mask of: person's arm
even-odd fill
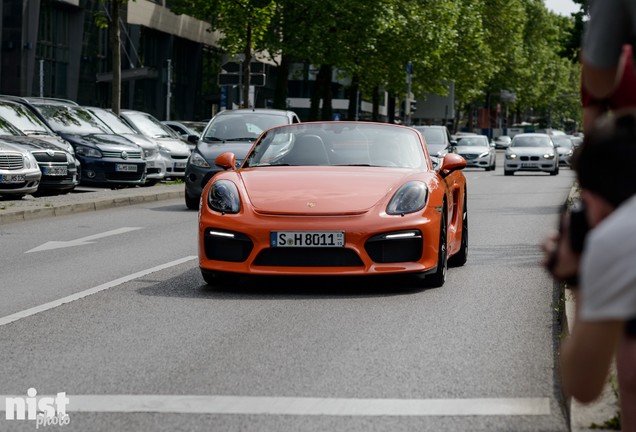
[[[582,66],[582,72],[583,84],[588,93],[594,98],[600,100],[608,98],[614,93],[620,81],[621,76],[618,72],[622,70],[622,65],[617,65],[616,67],[604,68],[593,67],[583,56],[581,60]]]
[[[624,323],[620,321],[580,321],[576,318],[571,332],[562,345],[560,363],[562,385],[565,393],[570,395],[582,403],[590,403],[600,395],[607,381],[610,367],[618,344],[623,334]]]

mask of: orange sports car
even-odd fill
[[[459,155],[448,153],[434,169],[423,136],[413,128],[383,123],[333,121],[300,123],[268,129],[258,138],[240,167],[236,168],[236,157],[231,153],[222,153],[214,162],[224,169],[210,180],[203,191],[199,213],[199,264],[204,280],[210,285],[236,283],[241,275],[340,276],[414,274],[428,286],[441,286],[445,283],[448,265],[464,265],[468,252],[467,185],[463,170],[467,162]]]

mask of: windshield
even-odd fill
[[[24,106],[15,104],[4,103],[0,103],[0,117],[10,123],[25,134],[28,135],[35,135],[39,134],[44,135],[51,135],[52,133],[48,128],[31,110]]]
[[[511,147],[553,147],[552,143],[549,137],[535,136],[525,136],[527,137],[516,136],[512,141]]]
[[[97,118],[103,122],[116,134],[135,134],[135,131],[132,129],[118,117],[113,113],[104,109],[88,108],[89,111],[94,114]]]
[[[474,137],[464,137],[460,138],[457,144],[459,146],[467,146],[488,147],[489,143],[487,137],[483,136],[476,136]]]
[[[278,115],[255,113],[237,113],[228,115],[220,115],[214,118],[206,129],[203,138],[204,141],[253,141],[264,131],[273,127],[284,125],[290,123],[285,115]]]
[[[0,116],[0,135],[2,135],[23,136],[24,134]]]
[[[417,134],[412,129],[388,125],[356,124],[345,122],[325,123],[298,124],[275,128],[265,133],[252,150],[243,167],[286,165],[359,166],[372,166],[425,169],[426,165],[423,149]]]
[[[558,146],[560,147],[567,148],[572,148],[573,144],[570,138],[560,137],[552,137],[553,142]]]
[[[127,120],[128,120],[145,136],[153,138],[174,138],[174,136],[169,128],[151,116],[143,113],[127,112],[123,114]]]
[[[96,119],[86,109],[76,106],[66,106],[38,104],[36,106],[40,112],[47,120],[53,129],[59,132],[78,135],[98,134],[111,133],[107,128]]]
[[[423,134],[427,145],[440,146],[445,146],[447,142],[447,137],[445,131],[441,128],[430,128],[425,127],[421,128],[415,128]]]

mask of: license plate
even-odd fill
[[[0,175],[0,183],[5,183],[3,184],[12,183],[22,183],[26,181],[26,179],[24,175],[14,174],[10,174],[8,175]]]
[[[116,164],[115,169],[115,171],[122,172],[137,172],[137,165],[127,164]]]
[[[187,162],[175,162],[174,167],[177,168],[186,168]]]
[[[278,232],[271,232],[270,237],[270,243],[271,247],[344,247],[345,235],[344,231],[280,231]]]
[[[68,170],[66,166],[62,166],[58,167],[43,167],[43,174],[47,176],[65,176],[68,174]]]
[[[536,167],[539,165],[536,163],[522,163],[522,167],[527,168],[531,168]]]

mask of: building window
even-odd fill
[[[43,68],[38,70],[34,77],[37,84],[34,88],[40,88],[40,79],[42,78],[44,96],[55,97],[65,97],[67,93],[67,81],[69,61],[69,17],[68,12],[62,9],[57,9],[44,3],[41,9],[37,44],[36,61],[43,60]],[[39,75],[42,69],[43,75]]]

